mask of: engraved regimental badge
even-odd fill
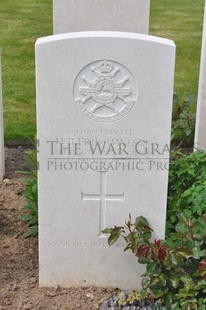
[[[96,121],[103,122],[110,122],[118,120],[122,118],[130,111],[137,100],[137,92],[135,82],[133,77],[129,70],[123,65],[113,61],[103,60],[102,61],[98,61],[88,65],[80,71],[74,83],[74,99],[80,110],[87,117]]]

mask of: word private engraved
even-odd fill
[[[104,60],[98,61],[88,65],[80,71],[74,83],[74,99],[79,108],[84,115],[93,120],[106,123],[118,120],[122,118],[130,111],[137,100],[137,94],[135,82],[133,77],[129,70],[123,65],[113,61]]]

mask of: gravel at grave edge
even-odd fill
[[[26,230],[27,226],[19,217],[21,209],[24,203],[22,176],[15,171],[20,171],[24,169],[24,160],[23,155],[26,147],[19,146],[11,148],[5,147],[6,163],[6,173],[4,182],[0,183],[0,310],[28,310],[32,309],[37,310],[89,310],[100,309],[101,304],[112,294],[113,290],[108,288],[102,289],[95,287],[79,288],[71,288],[67,289],[58,287],[54,288],[38,288],[38,243],[37,238],[30,238],[26,239],[22,236]]]

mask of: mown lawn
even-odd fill
[[[52,34],[52,0],[0,0],[0,47],[2,51],[2,61],[3,85],[5,136],[6,140],[13,139],[33,139],[35,134],[35,87],[34,64],[34,43],[38,37],[44,36]],[[182,100],[189,95],[197,95],[202,27],[204,4],[204,0],[151,0],[151,9],[150,34],[173,39],[177,46],[175,85],[175,90]]]
[[[52,0],[0,0],[0,47],[2,51],[2,70],[4,106],[5,139],[33,139],[35,134],[35,86],[34,63],[34,45],[37,38],[46,35],[52,34]]]
[[[174,40],[176,47],[176,63],[175,86],[175,90],[176,92],[182,100],[191,95],[197,95],[199,75],[199,68],[201,47],[202,35],[202,29],[204,9],[204,0],[151,0],[151,11],[150,34],[167,38]]]

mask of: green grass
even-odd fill
[[[37,38],[46,35],[52,34],[52,0],[0,0],[0,47],[2,51],[2,71],[3,87],[4,109],[5,139],[33,139],[35,134],[35,95],[34,52],[34,45]]]
[[[2,51],[2,61],[3,85],[5,136],[6,140],[13,139],[33,139],[35,134],[35,87],[34,64],[34,43],[38,37],[44,36],[52,34],[52,0],[0,0],[0,47]],[[204,0],[151,0],[151,9],[150,34],[173,39],[177,46],[175,85],[175,90],[182,100],[189,95],[197,95],[202,27],[204,4]]]
[[[151,11],[150,34],[171,39],[176,43],[176,63],[175,86],[175,90],[176,92],[182,100],[191,95],[197,95],[198,87],[200,58],[202,35],[202,31],[204,8],[204,0],[151,0]]]

